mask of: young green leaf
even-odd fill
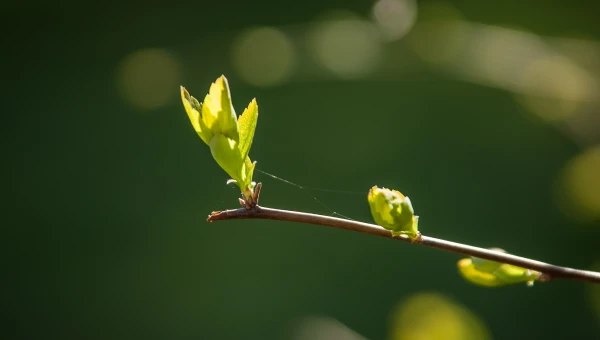
[[[216,134],[212,139],[209,146],[213,157],[223,170],[224,170],[240,185],[246,184],[246,174],[243,170],[244,163],[237,144],[234,140],[227,137],[221,134]]]
[[[258,106],[254,98],[239,118],[238,122],[239,126],[240,140],[239,139],[240,146],[240,150],[243,158],[245,159],[249,153],[254,135],[255,129],[257,124],[258,112]]]
[[[195,98],[191,96],[185,88],[181,85],[180,89],[182,101],[187,114],[191,122],[194,129],[201,139],[208,145],[213,135],[212,133],[202,118],[202,113],[203,111],[202,106]]]
[[[203,117],[207,126],[215,133],[220,133],[236,141],[239,141],[239,134],[237,118],[235,111],[232,105],[231,97],[228,82],[224,76],[220,76],[214,83],[212,83],[208,94],[207,94],[203,103]]]
[[[243,173],[244,171],[245,175],[244,179],[245,181],[243,185],[247,188],[251,186],[253,175],[254,170],[256,165],[256,161],[252,162],[249,157],[246,157],[243,168]]]

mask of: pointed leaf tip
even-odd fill
[[[239,132],[237,118],[235,111],[232,104],[231,94],[227,80],[223,75],[210,85],[209,94],[205,97],[204,106],[207,106],[212,117],[206,117],[206,124],[212,128],[217,129],[229,138],[238,141],[239,139]],[[217,124],[214,128],[213,126],[213,122]]]

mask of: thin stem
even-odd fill
[[[548,280],[552,278],[562,278],[586,281],[600,284],[600,273],[563,267],[509,254],[426,236],[422,236],[417,240],[412,240],[408,238],[399,236],[393,237],[391,232],[377,225],[327,216],[300,212],[276,209],[257,206],[251,209],[239,209],[214,212],[207,218],[209,222],[222,220],[237,219],[268,219],[312,224],[326,226],[360,232],[378,236],[385,237],[461,254],[517,266],[537,271],[542,273],[541,280]]]

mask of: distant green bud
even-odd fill
[[[511,265],[483,259],[473,257],[463,259],[458,262],[459,273],[468,281],[481,286],[490,287],[496,287],[521,283],[527,283],[529,287],[542,275],[539,272]],[[504,252],[504,250],[496,248],[491,249],[497,251]]]

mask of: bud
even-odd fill
[[[377,224],[391,231],[393,236],[404,235],[414,239],[420,235],[418,229],[418,216],[414,216],[414,211],[409,198],[403,195],[398,191],[374,186],[369,192],[368,196],[368,200],[373,218]]]
[[[528,286],[532,286],[534,281],[540,277],[542,273],[535,271],[511,265],[483,259],[472,257],[460,260],[458,263],[459,272],[466,280],[478,285],[488,287],[496,287],[520,283],[527,283]],[[504,250],[497,248],[492,248],[492,250],[504,252]]]
[[[219,165],[233,180],[240,188],[246,199],[252,195],[252,180],[253,172],[256,162],[252,162],[248,156],[257,122],[258,108],[255,98],[249,105],[238,119],[232,104],[229,86],[226,78],[221,75],[211,86],[202,104],[196,98],[192,97],[185,88],[181,86],[181,96],[184,107],[194,129],[204,143],[209,146],[213,157]]]

